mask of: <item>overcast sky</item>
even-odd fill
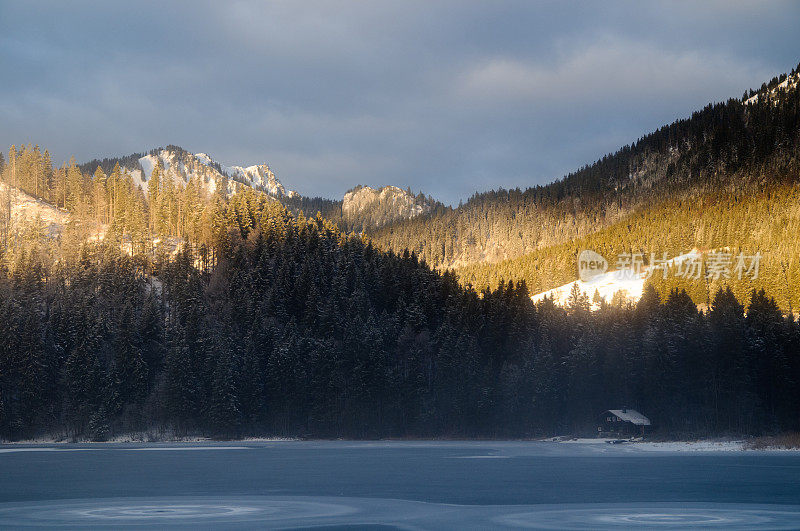
[[[194,152],[206,152],[224,164],[268,163],[287,187],[305,194],[340,198],[354,184],[410,186],[451,204],[485,189],[545,184],[711,102],[737,96],[800,63],[800,2],[784,2],[499,2],[364,1],[354,2],[16,2],[0,0],[0,146],[32,142],[49,149],[58,163],[73,155],[80,161],[142,151],[172,143]]]

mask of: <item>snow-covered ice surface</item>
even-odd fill
[[[645,451],[690,452],[717,452],[721,451],[728,452],[738,452],[747,450],[743,441],[693,441],[691,442],[640,442],[630,443],[629,447],[640,450]]]
[[[212,441],[209,437],[195,436],[182,436],[166,433],[159,436],[144,432],[132,432],[113,437],[103,442],[95,442],[86,440],[68,441],[62,437],[46,436],[26,440],[12,441],[6,441],[0,440],[0,450],[23,446],[33,448],[57,448],[79,443],[86,444],[88,448],[107,447],[113,448],[116,443],[129,443],[147,445],[153,445],[169,443],[180,443],[182,448],[190,447],[188,443],[208,443]],[[246,437],[235,441],[241,443],[259,443],[295,441],[298,439],[283,437]],[[160,291],[160,283],[153,277],[154,284]],[[223,448],[230,448],[229,445]]]
[[[652,451],[675,452],[706,452],[729,451],[748,451],[744,441],[701,440],[695,441],[682,441],[656,442],[637,440],[623,442],[611,445],[611,443],[621,441],[620,439],[600,438],[555,438],[554,441],[563,444],[608,445],[612,451]]]
[[[5,453],[30,452],[64,452],[87,451],[180,451],[235,450],[244,450],[249,448],[242,446],[198,446],[185,445],[181,446],[146,446],[132,447],[128,446],[95,448],[89,447],[69,448],[71,447],[32,447],[22,446],[0,447],[0,454]]]
[[[62,529],[133,528],[231,529],[235,528],[328,529],[614,529],[618,528],[797,529],[800,522],[799,452],[717,451],[730,443],[714,443],[713,451],[693,442],[698,451],[687,451],[677,443],[636,443],[612,445],[601,439],[583,439],[569,442],[539,441],[307,441],[171,443],[152,444],[0,445],[0,529],[57,526]]]
[[[793,452],[800,455],[800,449],[780,448],[768,448],[756,450],[750,448],[744,440],[707,440],[685,441],[668,441],[660,442],[636,440],[626,440],[603,438],[555,438],[551,440],[563,444],[571,444],[586,445],[602,451],[619,452],[670,452],[675,453],[696,452]]]
[[[0,520],[6,527],[55,526],[61,528],[134,527],[165,528],[212,528],[217,529],[262,527],[292,529],[319,527],[342,529],[374,528],[389,529],[539,529],[566,530],[635,528],[644,529],[796,529],[800,518],[800,506],[743,504],[739,505],[692,503],[521,505],[453,505],[389,499],[338,497],[190,497],[84,500],[72,500],[60,502],[6,504],[0,507]]]

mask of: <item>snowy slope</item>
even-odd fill
[[[164,149],[153,154],[149,154],[139,159],[140,169],[129,169],[136,185],[140,185],[145,193],[149,193],[147,184],[156,166],[160,162],[165,175],[184,185],[192,178],[196,178],[203,189],[210,193],[214,193],[221,184],[224,178],[217,170],[210,166],[211,159],[206,155],[199,157],[191,154],[187,155]],[[230,194],[235,190],[229,189]]]
[[[581,280],[577,280],[550,290],[536,294],[531,297],[534,302],[538,302],[546,297],[552,299],[558,305],[566,305],[573,285],[577,284],[580,290],[588,295],[591,302],[596,290],[607,302],[611,301],[615,293],[619,292],[631,301],[637,301],[642,295],[645,279],[644,274],[627,274],[623,271],[610,271],[596,277],[587,282]]]
[[[800,82],[800,72],[792,76],[789,76],[773,88],[768,91],[770,97],[773,97],[780,92],[787,91],[796,88]],[[754,104],[758,102],[763,93],[760,92],[745,100],[743,104],[747,105]]]
[[[595,277],[588,281],[577,280],[550,290],[536,294],[531,297],[534,303],[541,301],[546,297],[552,299],[555,304],[564,306],[568,301],[573,285],[577,284],[580,290],[588,296],[593,309],[597,309],[600,304],[592,302],[596,290],[606,302],[610,302],[616,293],[621,292],[630,302],[636,302],[641,298],[646,280],[650,273],[649,268],[645,268],[638,274],[631,271],[622,271],[616,270],[606,272]],[[676,264],[692,258],[698,257],[701,253],[694,248],[692,251],[669,260],[669,264]]]
[[[12,226],[16,227],[39,220],[43,223],[46,234],[52,236],[59,235],[69,219],[69,214],[49,204],[39,200],[15,188],[9,186],[4,183],[0,183],[0,197],[4,202],[8,199],[6,194],[10,193]]]
[[[268,165],[263,164],[245,167],[237,166],[224,167],[224,171],[230,176],[246,183],[252,187],[260,189],[273,196],[278,197],[293,197],[297,196],[297,192],[291,191],[287,192],[282,184],[271,170]]]

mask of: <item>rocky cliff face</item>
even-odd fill
[[[160,163],[166,176],[186,184],[193,178],[197,179],[203,189],[212,194],[221,187],[225,187],[225,193],[231,194],[244,185],[264,192],[276,198],[297,197],[297,193],[291,190],[287,191],[267,164],[262,164],[247,166],[223,166],[205,153],[194,154],[174,145],[156,149],[143,156],[130,156],[117,159],[108,159],[87,164],[86,170],[93,171],[93,163],[98,162],[108,170],[116,162],[130,173],[135,183],[147,193],[147,183],[155,167]]]
[[[433,200],[421,194],[416,196],[395,186],[387,186],[377,189],[366,186],[359,186],[347,192],[344,196],[342,206],[342,215],[348,223],[360,222],[362,228],[375,227],[383,225],[399,219],[408,219],[430,211],[434,204]]]

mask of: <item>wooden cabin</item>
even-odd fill
[[[599,416],[598,431],[598,436],[609,436],[624,437],[643,436],[645,432],[645,428],[651,425],[650,420],[645,416],[636,410],[627,408],[613,410],[607,410]]]

